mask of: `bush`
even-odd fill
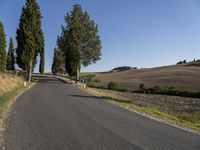
[[[133,92],[139,93],[154,94],[170,95],[175,96],[189,97],[192,98],[200,98],[200,91],[193,91],[179,90],[174,87],[161,88],[160,86],[155,86],[152,88],[153,87],[149,88],[145,88],[144,84],[141,83],[138,88],[139,89]]]
[[[94,79],[95,75],[83,75],[85,76],[81,76],[80,79],[82,81],[85,83],[86,83],[87,86],[92,87],[94,86],[94,82],[93,77]]]
[[[139,92],[144,93],[145,91],[145,87],[143,83],[140,83],[138,90]]]
[[[153,92],[154,94],[158,94],[161,93],[162,90],[160,86],[154,86],[153,88]]]
[[[118,84],[115,82],[111,81],[110,83],[109,81],[107,88],[110,90],[117,90],[118,88]]]
[[[94,87],[94,82],[91,78],[91,80],[89,80],[86,82],[86,86],[90,87]]]
[[[98,79],[94,79],[94,82],[97,83],[101,82],[102,81]]]

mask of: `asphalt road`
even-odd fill
[[[14,106],[7,120],[8,126],[5,134],[6,146],[6,150],[200,150],[200,136],[156,121],[152,120],[114,105],[101,98],[95,97],[88,94],[73,87],[72,85],[64,83],[57,79],[44,77],[46,78],[40,78],[38,83],[28,91],[21,95]]]

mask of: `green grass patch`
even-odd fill
[[[25,87],[22,85],[20,85],[20,86],[12,91],[6,93],[2,95],[0,95],[0,115],[4,110],[9,101],[13,99],[16,95],[27,89],[29,86]]]

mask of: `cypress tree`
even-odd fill
[[[16,51],[17,55],[17,62],[18,66],[27,72],[28,74],[27,78],[30,83],[31,77],[31,75],[37,61],[36,59],[39,52],[40,53],[44,56],[44,40],[43,33],[41,27],[41,19],[42,17],[40,13],[40,9],[38,4],[37,4],[36,0],[27,0],[26,4],[22,9],[22,14],[21,14],[19,26],[17,30],[17,38],[16,36],[17,42],[17,47]],[[40,71],[44,70],[44,64],[44,60],[40,62],[43,63],[43,65],[40,65],[41,67]]]
[[[54,55],[53,59],[52,68],[51,69],[53,74],[55,75],[62,72],[62,57],[60,56],[62,56],[61,52],[58,48],[54,48]]]
[[[86,11],[83,16],[84,35],[84,37],[82,43],[84,43],[81,49],[81,57],[82,55],[81,63],[84,67],[89,66],[87,65],[93,64],[100,60],[101,58],[101,43],[100,36],[98,34],[98,27],[92,19],[91,21],[89,15]]]
[[[14,39],[10,38],[9,48],[8,51],[6,65],[6,70],[15,70],[15,62],[14,51],[14,47],[13,40]]]
[[[67,20],[69,24],[69,28],[68,33],[66,51],[65,56],[66,54],[65,63],[66,69],[68,72],[70,76],[76,76],[76,82],[79,78],[79,75],[81,59],[81,55],[80,50],[82,42],[81,44],[81,42],[84,35],[83,31],[83,27],[81,21],[81,19],[83,15],[82,9],[80,5],[74,5],[74,8],[70,16],[68,13],[66,20]]]
[[[81,66],[82,65],[85,67],[100,60],[101,52],[101,43],[100,38],[98,35],[98,26],[96,25],[92,19],[91,21],[87,12],[83,12],[81,6],[77,4],[74,7],[72,12],[67,14],[65,17],[65,21],[67,25],[64,27],[62,27],[62,31],[61,35],[58,39],[57,44],[60,50],[64,52],[65,60],[65,66],[66,70],[70,76],[76,76],[76,81],[80,80],[79,79],[79,75]]]
[[[0,71],[5,71],[6,63],[6,35],[4,31],[4,27],[2,23],[0,21]]]
[[[45,60],[44,55],[44,51],[41,51],[40,54],[40,62],[39,71],[42,75],[44,72],[44,64]]]
[[[18,46],[16,50],[17,56],[17,63],[19,66],[21,68],[27,72],[27,79],[30,83],[31,79],[31,76],[35,54],[35,41],[34,34],[35,28],[34,30],[35,24],[35,18],[34,11],[32,6],[32,2],[29,0],[27,0],[26,5],[22,10],[22,14],[20,20],[19,27],[17,30],[17,44]]]
[[[37,2],[35,1],[37,0],[32,0],[33,2],[34,12],[37,19],[36,20],[36,25],[34,35],[35,39],[36,53],[35,57],[35,61],[34,68],[37,61],[36,58],[39,52],[40,54],[40,59],[39,72],[42,73],[44,72],[44,68],[45,58],[44,60],[45,55],[44,46],[45,46],[44,41],[44,36],[41,26],[41,22],[42,16],[40,10],[40,8]]]

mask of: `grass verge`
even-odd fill
[[[159,121],[162,122],[184,129],[188,131],[194,132],[200,134],[200,112],[198,113],[191,113],[188,117],[188,114],[181,113],[181,115],[174,114],[174,115],[163,111],[153,106],[147,106],[135,103],[133,102],[135,101],[128,100],[125,98],[119,96],[119,99],[116,95],[116,92],[115,94],[106,92],[104,90],[92,88],[83,88],[82,86],[78,86],[78,88],[80,88],[85,91],[93,95],[101,97],[106,99],[115,104],[127,109],[143,115]]]
[[[134,111],[136,111],[143,114],[154,118],[159,120],[160,121],[171,124],[171,125],[175,125],[175,126],[183,128],[190,131],[194,130],[199,133],[200,133],[200,122],[196,122],[194,123],[185,119],[181,117],[174,116],[170,114],[163,112],[155,108],[151,107],[139,106],[135,104],[131,103],[132,104],[123,103],[123,102],[119,104],[124,107],[125,107]]]
[[[0,95],[0,114],[2,114],[6,108],[5,108],[9,101],[11,100],[17,95],[28,88],[29,87],[25,87],[21,85],[22,86],[20,86],[16,88],[12,91],[6,93],[2,95]]]
[[[25,87],[26,86],[21,85],[16,88],[13,90],[6,93],[2,95],[0,95],[0,149],[4,149],[5,148],[5,144],[4,140],[3,135],[4,132],[6,127],[5,120],[8,115],[12,105],[20,94],[27,90],[35,84],[33,83],[29,85]]]

